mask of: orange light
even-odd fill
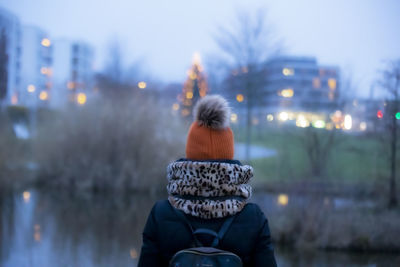
[[[294,69],[290,68],[283,68],[282,73],[284,74],[282,75],[289,76],[294,75]]]
[[[16,105],[18,102],[18,97],[15,93],[13,96],[12,94],[11,101],[12,105]]]
[[[24,191],[23,194],[23,198],[25,203],[28,203],[30,199],[31,195],[29,191]]]
[[[75,83],[71,81],[67,83],[67,88],[70,89],[74,89],[75,87]]]
[[[41,42],[42,46],[46,47],[50,47],[51,43],[51,41],[47,38],[43,38]]]
[[[236,96],[236,100],[239,102],[243,102],[244,100],[244,96],[241,94],[237,94]]]
[[[185,117],[189,115],[190,113],[191,112],[187,109],[183,109],[181,112],[183,117],[184,115]]]
[[[290,98],[293,97],[294,93],[293,89],[292,89],[288,88],[290,89],[285,89],[281,91],[281,95],[286,98]]]
[[[328,85],[331,90],[335,90],[337,85],[336,79],[331,78],[329,79],[328,80]]]
[[[278,204],[282,206],[286,206],[288,203],[289,202],[289,198],[287,194],[279,194],[278,197]]]
[[[172,106],[172,108],[175,112],[176,111],[179,109],[179,104],[178,103],[174,103]]]
[[[130,256],[132,259],[136,259],[138,257],[138,253],[137,253],[136,249],[132,248],[134,249],[130,249]]]
[[[138,87],[141,89],[145,89],[147,86],[146,82],[142,81],[138,83]]]
[[[49,100],[48,99],[49,95],[48,94],[46,91],[41,91],[39,95],[39,99],[43,101]]]
[[[188,99],[192,99],[193,97],[193,92],[186,92],[186,98]]]
[[[321,82],[319,78],[314,78],[312,84],[313,82],[313,87],[316,88],[320,88],[321,86]]]
[[[36,88],[34,85],[28,85],[27,90],[30,94],[31,93],[35,92]]]

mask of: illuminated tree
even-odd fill
[[[194,56],[193,63],[191,67],[187,73],[188,77],[184,84],[181,97],[180,95],[181,104],[182,102],[181,114],[183,117],[187,117],[191,115],[193,111],[193,107],[198,100],[206,95],[209,91],[207,83],[206,78],[203,72],[203,68],[200,61],[200,56],[196,53]]]

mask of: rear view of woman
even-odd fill
[[[218,249],[233,253],[240,257],[244,267],[262,267],[276,266],[268,223],[264,214],[256,204],[248,203],[251,193],[251,188],[248,183],[253,174],[252,166],[244,165],[234,159],[234,139],[232,131],[229,126],[230,112],[226,99],[216,95],[203,97],[194,108],[194,115],[195,119],[190,128],[187,139],[186,148],[186,158],[172,163],[167,168],[168,189],[169,199],[156,202],[148,218],[143,234],[143,242],[138,267],[168,267],[176,252],[200,245],[209,247],[214,246]],[[193,234],[196,229],[208,229],[216,233],[226,232],[218,238],[204,232]]]

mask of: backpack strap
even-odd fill
[[[214,240],[211,246],[213,247],[217,247],[219,244],[220,240],[222,240],[232,223],[235,218],[236,215],[235,215],[226,219],[220,229],[217,236]]]
[[[203,246],[203,244],[197,239],[195,234],[193,233],[195,232],[191,224],[182,211],[181,211],[177,209],[171,205],[170,205],[172,209],[179,218],[187,225],[191,232],[194,240],[195,246],[198,247]]]
[[[179,218],[181,218],[189,228],[193,236],[195,243],[196,247],[204,245],[197,239],[196,235],[199,234],[206,234],[214,236],[214,239],[211,245],[212,247],[216,247],[219,245],[220,239],[221,241],[228,230],[236,216],[236,215],[230,217],[225,220],[217,234],[215,231],[209,229],[201,228],[194,230],[191,224],[183,212],[170,205]]]

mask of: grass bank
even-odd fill
[[[345,133],[341,131],[334,132],[332,140],[329,139],[332,134],[330,131],[317,129],[305,129],[294,127],[266,127],[254,128],[252,139],[253,144],[277,150],[277,156],[268,158],[251,160],[250,164],[254,167],[255,173],[254,183],[258,186],[270,190],[295,190],[295,188],[308,187],[313,191],[313,186],[319,189],[330,189],[336,192],[343,190],[358,191],[362,186],[364,191],[375,191],[386,190],[389,177],[389,150],[374,135]],[[320,164],[322,172],[317,176],[312,170],[312,159],[307,150],[316,146],[322,151],[327,151],[323,158],[319,160],[314,158],[314,164]],[[234,127],[236,141],[245,142],[245,132],[238,127]],[[400,156],[396,165],[400,166]],[[331,144],[327,145],[330,140]]]

